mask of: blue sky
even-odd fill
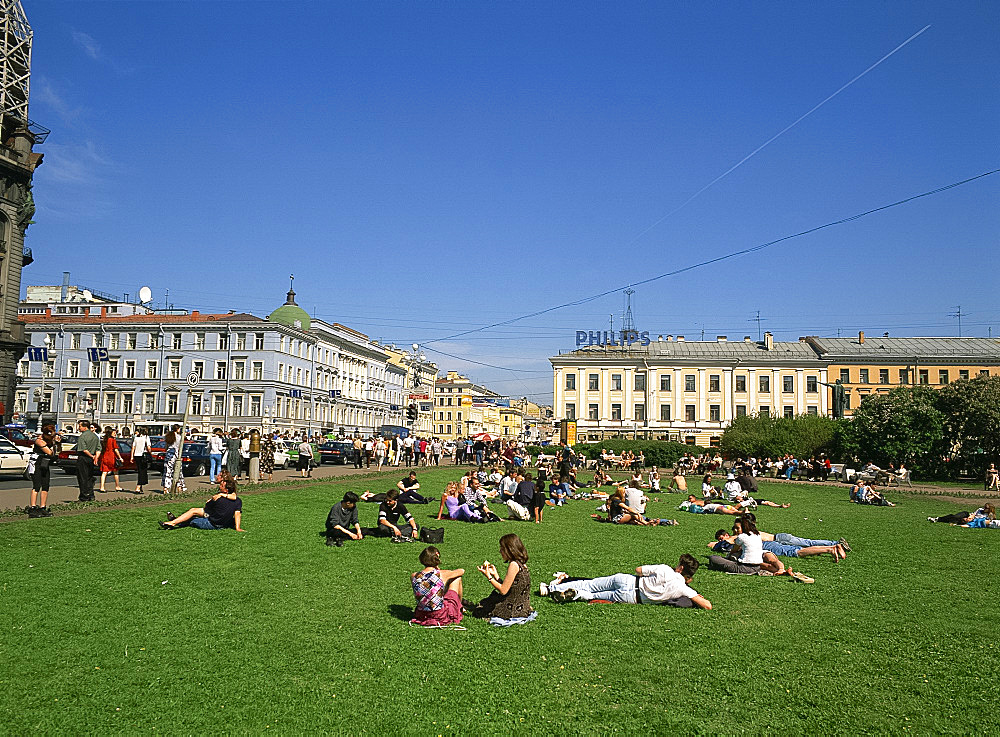
[[[38,212],[27,238],[37,260],[23,273],[23,284],[58,283],[67,269],[74,283],[121,295],[149,284],[157,301],[204,311],[239,310],[264,315],[282,302],[292,271],[300,305],[323,320],[343,322],[389,343],[425,342],[429,356],[511,395],[551,396],[550,355],[573,348],[576,329],[603,329],[624,310],[621,293],[452,340],[433,340],[585,297],[813,227],[1000,167],[999,4],[990,2],[790,3],[561,3],[23,2],[35,32],[31,118],[52,129],[34,185]],[[961,187],[744,256],[637,287],[632,307],[639,330],[692,337],[756,335],[755,312],[778,339],[864,331],[900,335],[957,335],[956,307],[962,305],[964,335],[1000,334],[997,286],[1000,174]],[[924,32],[693,199],[701,189],[927,25]]]

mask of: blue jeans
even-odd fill
[[[196,517],[190,520],[189,525],[204,530],[215,530],[219,529],[211,523],[207,517]]]
[[[775,542],[785,545],[800,547],[823,546],[832,546],[837,545],[837,541],[827,540],[821,540],[802,538],[786,533],[778,533],[774,535]]]
[[[214,483],[218,475],[222,469],[222,454],[210,454],[210,480]]]
[[[550,586],[550,590],[557,591],[564,591],[568,589],[573,589],[577,591],[577,600],[605,599],[617,603],[637,603],[636,576],[631,574],[620,573],[615,575],[586,580],[579,580],[564,582]]]
[[[774,541],[764,541],[762,544],[763,550],[771,553],[777,556],[794,557],[798,557],[799,546],[784,544]]]
[[[483,465],[484,455],[484,451],[476,451],[475,455],[476,459],[476,465],[479,466]]]

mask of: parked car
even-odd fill
[[[201,442],[185,442],[183,446],[182,467],[184,476],[204,476],[208,474],[210,467],[209,448],[207,443]],[[152,444],[150,452],[152,457],[150,468],[162,472],[166,446],[164,439],[160,439]]]
[[[15,445],[23,447],[31,448],[34,442],[33,435],[28,432],[26,428],[0,427],[0,436],[10,441]]]
[[[63,443],[63,449],[55,460],[55,464],[67,474],[75,475],[78,458],[78,452],[75,447],[75,443],[67,450],[67,444]],[[136,467],[132,455],[132,446],[129,440],[118,439],[118,446],[124,464],[118,469],[120,473],[136,471]]]
[[[0,475],[15,475],[27,478],[28,451],[17,446],[5,437],[0,437]]]
[[[353,446],[351,442],[335,441],[330,441],[319,446],[319,460],[321,464],[330,463],[345,465],[353,456]]]

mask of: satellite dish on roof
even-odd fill
[[[139,291],[139,299],[141,303],[150,302],[152,298],[152,294],[151,289],[147,286],[142,286]]]
[[[93,299],[93,295],[91,291],[86,289],[82,290],[82,294],[84,301],[90,301]]]

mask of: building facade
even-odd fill
[[[417,414],[416,420],[411,422],[407,419],[405,424],[418,436],[426,437],[434,434],[433,424],[432,398],[438,371],[438,364],[428,361],[426,356],[420,352],[418,344],[413,344],[412,351],[397,348],[394,344],[384,347],[390,364],[404,370],[403,385],[403,405],[404,411],[412,405]]]
[[[502,431],[501,417],[499,404],[507,398],[482,386],[473,383],[468,378],[453,371],[448,371],[445,377],[437,379],[434,389],[433,414],[433,435],[446,439],[458,439],[485,432],[500,436]]]

